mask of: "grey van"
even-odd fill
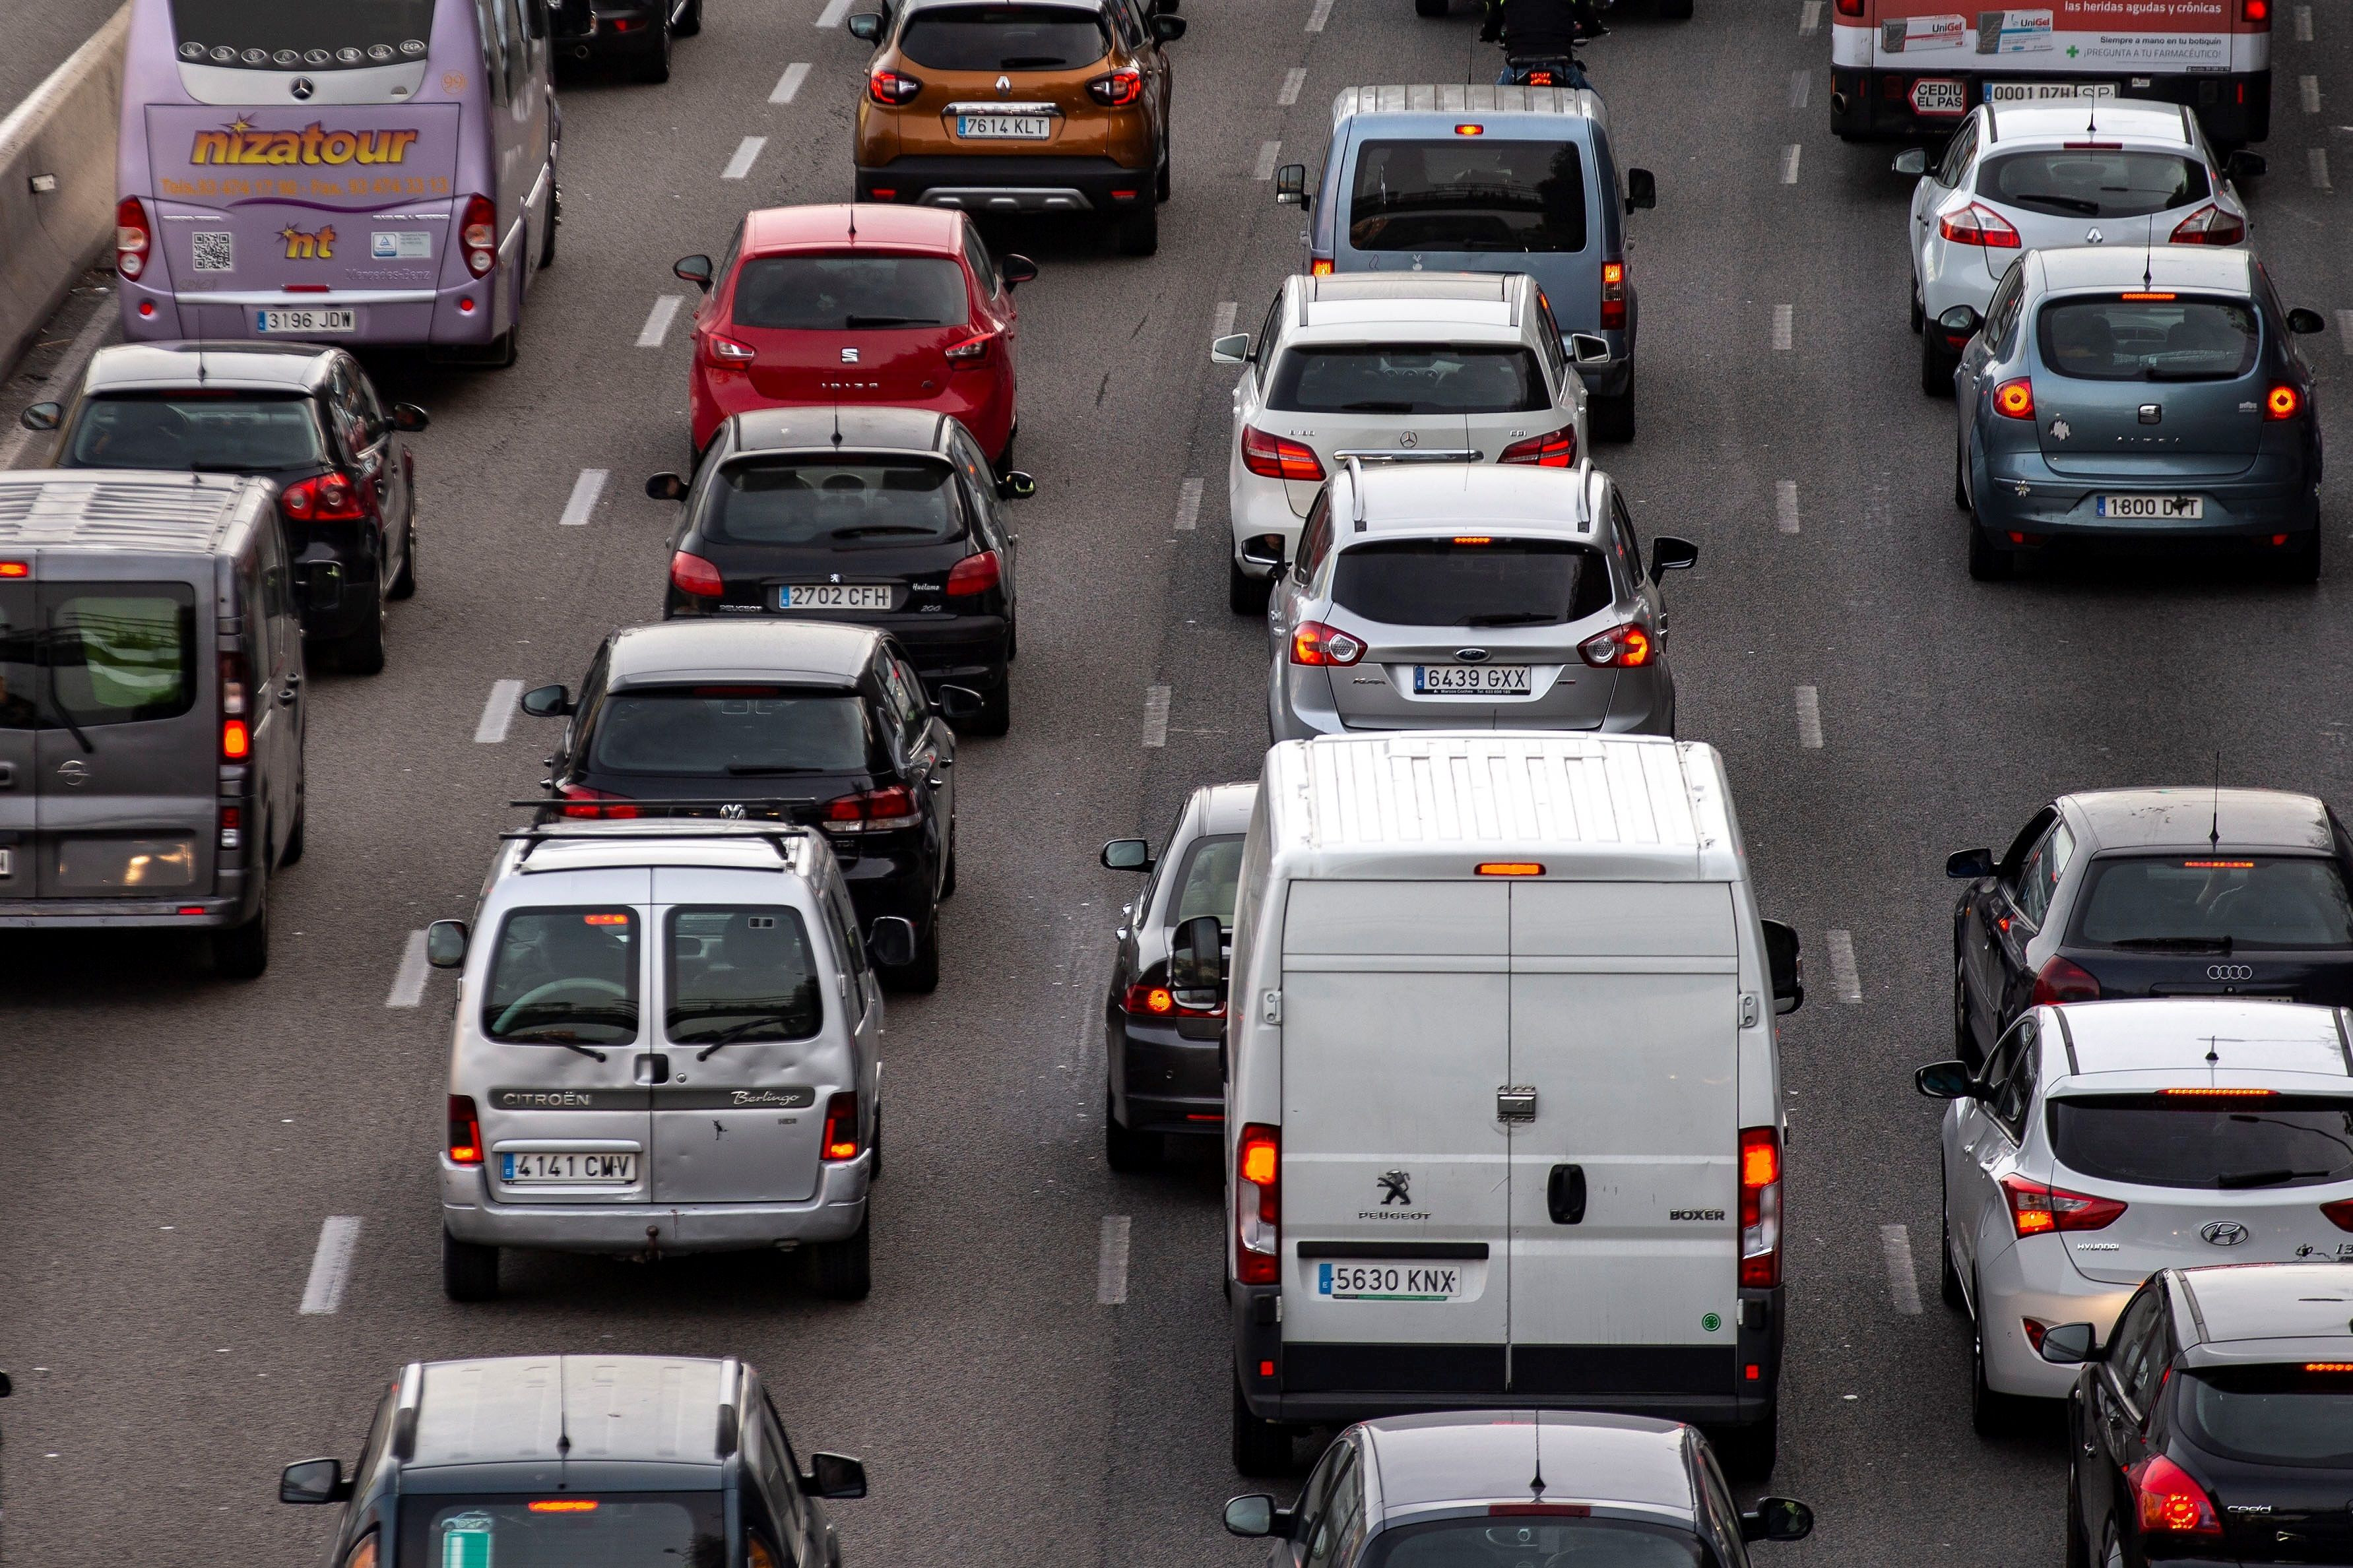
[[[1589,89],[1451,84],[1371,86],[1344,89],[1334,101],[1331,139],[1320,175],[1311,184],[1303,163],[1277,171],[1277,200],[1306,209],[1305,269],[1314,275],[1377,270],[1525,272],[1535,278],[1590,394],[1590,428],[1602,439],[1630,440],[1635,429],[1634,353],[1640,310],[1625,246],[1624,215],[1655,205],[1655,180],[1648,170],[1620,167],[1602,100]]]
[[[301,856],[304,794],[301,629],[270,483],[239,477],[79,469],[0,473],[0,929],[155,926],[209,931],[216,969],[237,979],[257,977],[267,965],[269,875]]]

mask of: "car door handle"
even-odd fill
[[[926,783],[929,787],[935,789],[944,787],[946,781],[943,775],[934,773],[927,777]]]
[[[1580,1165],[1565,1163],[1553,1165],[1547,1181],[1546,1194],[1550,1216],[1556,1224],[1579,1225],[1585,1216],[1588,1198],[1588,1188],[1585,1174]]]

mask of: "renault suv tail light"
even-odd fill
[[[143,273],[153,245],[153,229],[142,202],[137,197],[126,196],[117,205],[116,269],[122,278],[136,280]]]
[[[1739,1286],[1751,1289],[1773,1288],[1781,1282],[1781,1152],[1777,1130],[1767,1127],[1743,1129],[1740,1134],[1739,1159],[1741,1252]]]
[[[1134,103],[1140,99],[1142,91],[1142,75],[1137,68],[1129,65],[1087,82],[1087,90],[1098,102],[1113,107],[1124,107]]]
[[[1267,1124],[1248,1124],[1242,1129],[1237,1145],[1235,1189],[1237,1279],[1247,1285],[1273,1285],[1279,1280],[1280,1224],[1280,1129]]]
[[[2126,1203],[2068,1191],[2012,1173],[1999,1179],[2010,1212],[2015,1236],[2020,1238],[2057,1231],[2091,1231],[2104,1228],[2126,1213]]]
[[[479,279],[490,273],[497,262],[498,226],[495,204],[487,195],[476,195],[467,198],[463,208],[459,233],[466,265],[472,277]]]
[[[877,104],[886,107],[900,107],[911,102],[923,91],[924,84],[922,80],[905,73],[881,68],[870,77],[868,90],[870,98]]]

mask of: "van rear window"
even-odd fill
[[[1390,416],[1535,412],[1549,407],[1549,395],[1535,355],[1525,348],[1404,344],[1370,346],[1305,347],[1286,352],[1279,363],[1268,395],[1268,406],[1276,410],[1321,413],[1358,413]]]
[[[1090,65],[1109,54],[1110,41],[1098,13],[1072,7],[1032,5],[998,5],[925,8],[910,19],[899,42],[900,52],[912,63],[941,71],[1056,70]]]
[[[1499,627],[1566,624],[1596,614],[1612,603],[1612,593],[1606,563],[1599,553],[1583,546],[1545,540],[1460,543],[1441,539],[1374,542],[1345,550],[1335,568],[1334,598],[1344,608],[1376,621],[1401,626]]]
[[[754,258],[744,262],[734,289],[732,321],[738,327],[833,331],[958,325],[968,319],[968,300],[964,273],[955,262],[945,258],[878,255],[798,255]]]
[[[178,58],[185,63],[244,68],[322,70],[361,68],[424,59],[432,34],[434,0],[170,0]]]
[[[637,1037],[639,992],[636,919],[630,910],[575,907],[515,910],[506,918],[494,952],[481,1015],[481,1026],[489,1038],[522,1043],[602,1045],[629,1042]]]
[[[2059,374],[2080,379],[2155,382],[2236,379],[2253,370],[2260,342],[2256,309],[2250,300],[2212,299],[2062,299],[2042,308],[2037,320],[2042,357]]]
[[[1466,136],[1437,140],[1367,141],[1357,153],[1348,214],[1348,243],[1358,251],[1493,252],[1578,252],[1586,248],[1588,235],[1586,178],[1580,149],[1574,143]]]
[[[2353,1097],[2271,1095],[2228,1100],[2145,1095],[2064,1096],[2049,1101],[2049,1123],[2054,1154],[2066,1170],[2093,1179],[2160,1187],[2223,1191],[2319,1185],[2353,1180]]]
[[[2149,952],[2229,952],[2232,948],[2353,948],[2353,899],[2337,861],[2320,857],[2219,853],[2099,858],[2089,869],[2073,939],[2082,943]]]
[[[401,1505],[399,1554],[391,1560],[425,1568],[638,1568],[652,1563],[693,1568],[730,1562],[719,1490],[676,1493],[633,1492],[602,1495],[567,1489],[542,1497],[512,1492],[469,1496],[430,1495],[407,1497]]]
[[[823,1019],[817,969],[802,915],[788,906],[681,906],[667,917],[665,1034],[673,1044],[694,1045],[775,1042],[808,1038],[817,1033]]]
[[[191,709],[196,684],[195,614],[192,591],[183,584],[105,584],[45,587],[50,595],[47,647],[50,692],[57,708],[84,727],[173,718]]]

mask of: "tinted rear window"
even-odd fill
[[[402,1502],[398,1562],[426,1568],[714,1568],[730,1561],[722,1516],[723,1494],[718,1491],[677,1494],[629,1493],[602,1497],[568,1489],[547,1499],[509,1494],[410,1497]]]
[[[524,1043],[600,1045],[630,1041],[637,1036],[639,987],[634,913],[623,908],[573,908],[516,910],[507,917],[493,953],[481,1017],[483,1030],[490,1038]]]
[[[701,1045],[772,1042],[807,1038],[818,1033],[822,1017],[817,967],[800,912],[787,906],[679,907],[668,916],[665,1033],[672,1043]]]
[[[432,33],[433,0],[170,0],[178,56],[185,63],[251,68],[323,70],[364,68],[423,59]]]
[[[1393,415],[1480,414],[1538,411],[1549,406],[1548,395],[1535,355],[1525,348],[1430,345],[1386,345],[1293,349],[1280,359],[1269,395],[1269,407],[1285,411]]]
[[[304,397],[221,398],[110,397],[86,403],[75,423],[67,466],[255,473],[313,466],[325,460],[324,440],[311,403]]]
[[[734,291],[732,321],[741,327],[813,331],[878,330],[957,325],[968,320],[968,301],[964,272],[955,261],[943,258],[876,255],[819,256],[757,258],[743,263]]]
[[[714,480],[698,529],[704,538],[718,542],[763,545],[899,546],[951,541],[964,536],[965,526],[955,495],[952,470],[945,463],[916,461],[857,463],[739,461],[723,468]]]
[[[590,745],[590,767],[598,772],[718,779],[864,772],[878,754],[863,700],[854,693],[762,687],[648,688],[614,693],[602,703]]]
[[[1547,1568],[1696,1568],[1714,1560],[1687,1528],[1619,1519],[1541,1519],[1451,1520],[1389,1528],[1376,1535],[1363,1560],[1364,1568],[1517,1568],[1520,1563]]]
[[[1563,624],[1598,613],[1613,600],[1607,567],[1599,553],[1582,546],[1549,541],[1503,542],[1466,546],[1445,540],[1373,542],[1344,551],[1335,568],[1334,598],[1341,606],[1375,621],[1407,626],[1486,627]]]
[[[2252,948],[2353,948],[2353,900],[2337,862],[2322,857],[2178,856],[2106,857],[2094,860],[2088,872],[2073,939],[2084,943],[2154,951],[2221,951],[2226,944]]]
[[[2178,153],[2120,150],[2048,150],[2021,153],[1990,159],[1980,168],[1978,194],[2026,211],[2069,217],[2108,218],[2144,216],[2204,199],[2211,192],[2205,166],[2200,160]]]
[[[2301,1363],[2239,1368],[2210,1368],[2189,1373],[2179,1405],[2194,1443],[2231,1458],[2255,1463],[2343,1469],[2353,1465],[2353,1373],[2306,1372]]]
[[[196,688],[194,595],[184,584],[124,584],[49,589],[51,607],[47,640],[50,695],[56,704],[82,727],[168,719],[189,711]]]
[[[2118,299],[2066,299],[2043,306],[2039,316],[2041,353],[2047,365],[2069,377],[2114,381],[2170,381],[2231,379],[2246,374],[2254,365],[2260,342],[2256,307],[2245,300],[2188,299],[2139,300]]]
[[[1051,5],[982,5],[924,9],[910,19],[900,40],[900,52],[913,64],[950,71],[1050,70],[1089,65],[1107,56],[1110,43],[1099,15],[1090,10]]]
[[[1357,153],[1348,215],[1348,243],[1358,251],[1577,252],[1587,243],[1587,198],[1581,153],[1574,142],[1455,137],[1441,140],[1366,142]]]
[[[2207,1190],[2237,1190],[2316,1185],[2353,1180],[2353,1098],[2279,1096],[2220,1101],[2139,1095],[2055,1098],[2049,1102],[2049,1122],[2055,1157],[2071,1171],[2091,1178],[2150,1186]]]

